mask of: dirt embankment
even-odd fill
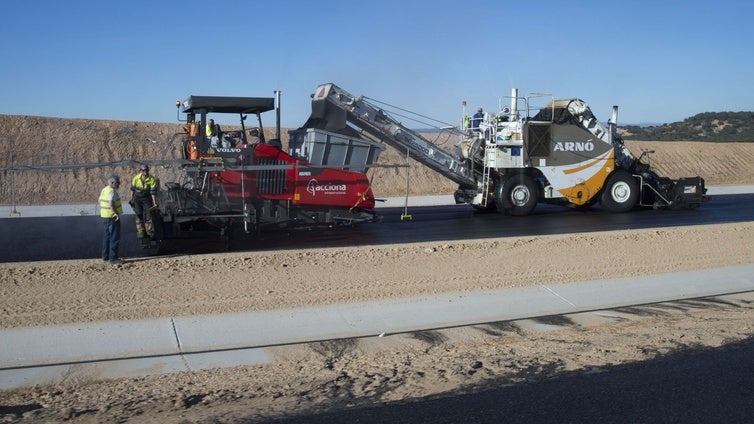
[[[4,129],[0,141],[0,147],[6,154],[0,161],[0,167],[10,166],[12,153],[14,166],[27,165],[70,164],[171,159],[178,157],[178,142],[172,138],[183,131],[180,124],[80,119],[67,119],[14,115],[0,115],[0,128]],[[637,155],[644,149],[655,150],[651,160],[660,173],[672,178],[701,175],[709,185],[726,185],[751,183],[754,179],[754,143],[652,142],[627,142],[630,150]],[[127,179],[137,172],[137,167],[114,167],[103,168],[14,172],[12,180],[9,172],[2,173],[0,180],[0,204],[34,205],[92,203],[110,174],[116,173]],[[409,160],[409,168],[375,168],[370,172],[376,197],[400,196],[406,194],[406,177],[409,179],[408,195],[450,194],[456,189],[455,184],[415,161]],[[387,146],[378,163],[388,165],[405,164],[405,154]],[[444,136],[426,135],[431,140],[449,152],[454,152],[456,140]],[[176,180],[175,170],[157,167],[152,172],[165,181]],[[288,145],[288,131],[283,129],[281,136],[284,147]],[[265,135],[267,139],[274,138],[274,128],[267,128]]]

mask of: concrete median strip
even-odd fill
[[[263,363],[271,360],[265,349],[277,346],[342,338],[371,337],[415,331],[597,310],[617,307],[750,291],[754,291],[754,264],[748,265],[689,272],[610,280],[599,280],[559,285],[477,292],[450,293],[429,297],[406,298],[364,303],[333,305],[322,307],[204,316],[180,317],[133,321],[72,324],[50,327],[0,329],[0,390],[70,380],[94,380]]]

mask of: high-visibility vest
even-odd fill
[[[116,214],[114,213],[121,214],[123,213],[121,202],[119,197],[114,202],[116,210],[114,212],[110,205],[110,200],[113,194],[114,189],[108,185],[102,189],[99,199],[100,213],[102,218],[111,218]]]
[[[132,179],[131,190],[135,192],[136,195],[146,196],[149,194],[156,194],[157,188],[157,183],[155,177],[152,175],[148,175],[146,179],[142,180],[140,172]]]
[[[215,131],[215,127],[213,125],[207,124],[206,126],[206,130],[205,132],[207,137],[208,137],[212,136]]]

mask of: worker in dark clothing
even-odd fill
[[[472,130],[477,131],[479,131],[480,124],[484,121],[484,116],[483,109],[479,108],[477,112],[473,115],[472,122]]]
[[[137,235],[143,244],[148,243],[154,236],[154,229],[152,219],[152,212],[157,205],[156,198],[157,188],[157,181],[155,177],[149,174],[149,166],[145,164],[141,165],[139,174],[133,177],[131,185],[131,191],[132,195],[129,203],[134,210],[136,217],[135,221],[136,223]]]

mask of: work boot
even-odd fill
[[[125,263],[125,261],[119,258],[115,258],[110,260],[109,263],[115,265],[121,265]]]

